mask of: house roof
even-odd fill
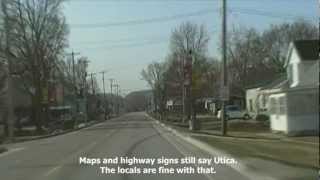
[[[282,73],[284,74],[279,74],[276,78],[270,81],[260,83],[250,86],[247,87],[246,90],[255,89],[260,88],[260,90],[271,89],[282,87],[282,85],[284,85],[287,81],[287,77],[286,73]]]
[[[271,89],[281,87],[282,83],[283,85],[286,80],[287,82],[287,78],[286,74],[283,74],[280,76],[276,79],[275,79],[267,84],[260,89],[262,90],[267,89]]]
[[[293,44],[299,55],[302,61],[306,61],[319,60],[319,45],[320,41],[318,40],[297,40],[293,42]]]

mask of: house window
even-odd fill
[[[265,94],[263,94],[262,97],[262,108],[265,109],[266,108],[267,98]]]
[[[286,113],[286,108],[285,97],[281,97],[277,100],[279,100],[279,105],[278,110],[279,110],[278,114],[283,115]]]
[[[286,114],[286,109],[287,109],[285,100],[286,101],[285,97],[281,97],[277,98],[270,98],[270,102],[269,106],[270,108],[270,112],[271,114],[282,115]]]
[[[270,108],[270,113],[275,114],[277,113],[276,109],[277,109],[276,99],[275,98],[271,98],[270,101],[270,106],[269,104]]]

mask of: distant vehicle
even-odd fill
[[[239,106],[235,105],[228,105],[225,107],[226,119],[246,119],[246,120],[250,118],[249,114],[245,111],[242,111]],[[221,115],[221,110],[219,110],[218,113],[217,117],[220,119],[222,114]]]

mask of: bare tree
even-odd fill
[[[285,23],[278,25],[271,25],[271,27],[263,33],[262,37],[264,44],[264,48],[267,52],[270,63],[279,72],[285,72],[286,68],[285,65],[285,61],[290,42],[295,40],[299,40],[304,39],[304,40],[313,39],[319,39],[319,29],[314,25],[309,22],[302,19],[298,19],[292,23]]]
[[[179,27],[174,30],[171,36],[170,46],[172,54],[173,52],[177,53],[183,57],[187,56],[190,50],[195,54],[200,55],[205,55],[207,51],[207,47],[209,39],[209,38],[208,34],[204,25],[199,26],[190,22],[184,22],[186,23],[182,23]]]
[[[229,72],[233,72],[229,76],[229,82],[231,87],[238,96],[244,96],[247,87],[258,82],[270,80],[275,77],[271,75],[276,71],[264,60],[267,58],[267,51],[265,50],[265,46],[260,34],[253,28],[249,29],[243,28],[238,29],[234,29],[230,34],[228,41],[229,44],[227,54],[228,52],[229,65],[228,63]]]
[[[165,94],[166,88],[166,79],[165,75],[166,71],[166,65],[163,63],[159,63],[155,62],[150,64],[149,64],[147,68],[142,70],[141,74],[143,79],[146,80],[150,87],[152,88],[153,92],[154,101],[156,106],[156,111],[162,113],[164,112],[166,100],[166,92]]]
[[[9,134],[8,133],[8,125],[7,121],[8,109],[7,99],[8,81],[8,70],[5,63],[3,63],[5,62],[0,60],[0,122],[1,126],[3,123],[5,126],[5,135]],[[0,134],[1,137],[3,135],[1,134]]]
[[[37,126],[37,130],[41,130],[43,116],[41,111],[43,104],[44,93],[48,88],[48,84],[52,74],[53,69],[55,69],[57,64],[56,61],[62,57],[63,51],[66,46],[68,30],[61,8],[61,4],[63,0],[8,0],[2,2],[2,8],[5,20],[8,22],[7,27],[10,31],[9,37],[10,41],[10,45],[9,49],[2,49],[2,51],[10,51],[9,54],[11,54],[14,68],[23,80],[26,89],[31,95],[34,109],[36,113],[34,118]]]
[[[199,94],[201,94],[201,90],[203,85],[203,78],[204,73],[200,71],[204,70],[205,66],[201,66],[206,63],[207,50],[209,39],[207,31],[204,25],[200,25],[194,24],[190,22],[186,22],[182,24],[172,32],[170,43],[170,49],[173,61],[172,61],[171,65],[178,65],[177,68],[172,68],[168,68],[172,71],[167,74],[179,74],[179,78],[175,78],[175,80],[178,80],[180,85],[180,92],[184,91],[184,65],[190,52],[192,52],[193,60],[192,76],[191,93],[189,98],[194,110],[195,108],[195,101]],[[191,115],[191,111],[187,111],[189,118]],[[169,83],[170,84],[177,84],[175,82]],[[174,73],[175,69],[176,69],[177,73]],[[173,79],[167,79],[170,81]],[[194,115],[195,117],[195,110]]]
[[[303,20],[298,20],[290,24],[286,23],[278,25],[272,25],[262,33],[260,33],[253,28],[248,29],[243,27],[237,29],[235,28],[229,33],[230,35],[228,41],[228,56],[229,62],[228,66],[230,74],[229,79],[230,84],[233,94],[244,96],[246,88],[257,84],[261,84],[261,82],[269,82],[282,75],[286,71],[285,60],[290,42],[299,39],[316,39],[319,31],[311,24]]]
[[[75,65],[75,71],[76,79],[75,77],[76,82],[75,87],[76,85],[77,89],[85,89],[86,84],[85,83],[87,78],[87,74],[88,64],[89,61],[87,57],[81,56],[83,57],[80,57]]]

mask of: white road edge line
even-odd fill
[[[8,151],[1,154],[0,153],[0,157],[3,157],[11,154],[17,152],[21,151],[27,148],[21,147],[21,148],[17,148],[9,149]]]
[[[62,168],[62,166],[57,166],[53,168],[47,172],[44,176],[48,177],[49,176],[53,173]]]
[[[73,156],[79,156],[80,154],[85,152],[91,149],[98,144],[98,141],[99,141],[106,138],[107,137],[113,134],[112,133],[112,132],[105,135],[105,136],[97,141],[92,142],[91,144],[87,146],[83,149],[80,149],[73,154]],[[59,164],[61,164],[60,166],[56,166],[56,167],[50,170],[46,173],[43,175],[46,177],[50,176],[50,175],[63,167],[67,160],[69,160],[69,158],[65,159]]]
[[[168,142],[179,152],[184,156],[187,157],[190,155],[188,153],[183,150],[174,143],[170,141],[168,137],[164,137],[166,136],[161,132],[160,131],[157,127],[154,126],[154,127],[156,130],[157,131],[158,131],[161,136],[162,137]],[[212,180],[216,180],[208,174],[201,174],[204,175],[207,179]],[[158,122],[157,124],[159,124]]]
[[[216,149],[207,144],[203,142],[201,142],[189,136],[185,137],[176,130],[172,129],[174,128],[169,127],[155,119],[147,114],[147,117],[154,121],[165,129],[166,129],[177,137],[189,143],[210,154],[216,154],[234,158],[231,155]],[[232,165],[228,164],[228,166],[232,168],[251,180],[253,180],[257,178],[257,174],[253,173],[255,172],[248,173],[244,168],[240,168],[239,164],[235,165]],[[275,180],[275,178],[271,177],[264,177],[264,179],[262,180]]]
[[[55,172],[62,168],[65,163],[66,160],[67,162],[67,159],[63,160],[61,163],[61,165],[57,166],[52,169],[51,169],[43,175],[46,177],[47,177],[54,173]],[[84,149],[87,150],[93,148],[96,144],[97,146],[97,142],[95,141],[93,142],[88,146]],[[82,150],[79,150],[74,153],[74,155],[78,156],[80,154],[84,152],[83,148]]]

